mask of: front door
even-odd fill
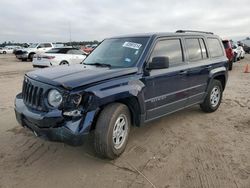
[[[165,56],[169,58],[169,68],[152,70],[149,72],[149,76],[145,76],[145,83],[146,87],[145,96],[145,103],[147,112],[146,117],[146,121],[149,121],[173,112],[183,108],[186,106],[188,95],[187,89],[188,89],[187,75],[188,67],[184,61],[181,39],[177,38],[169,38],[165,39],[160,39],[156,44],[149,60],[149,63],[152,62],[153,57],[160,57]]]

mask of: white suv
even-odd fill
[[[15,54],[17,58],[24,61],[28,59],[32,61],[33,60],[33,56],[36,54],[40,54],[46,52],[51,49],[55,47],[54,46],[53,43],[37,43],[30,45],[29,48],[26,48],[16,51],[16,54]]]

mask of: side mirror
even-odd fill
[[[161,56],[162,57],[158,56],[160,57],[155,57],[151,60],[153,61],[149,63],[148,68],[149,70],[156,69],[160,69],[169,68],[169,57]]]
[[[40,49],[41,47],[42,46],[38,46],[37,49]]]

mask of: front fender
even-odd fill
[[[145,87],[144,83],[140,81],[140,77],[141,76],[137,75],[136,76],[110,81],[107,83],[100,84],[86,89],[86,91],[92,93],[94,97],[93,99],[93,103],[98,107],[123,99],[131,97],[136,97],[138,101],[140,107],[141,113],[145,112],[144,100],[143,89]]]

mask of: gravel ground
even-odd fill
[[[234,69],[229,74],[229,79],[221,106],[215,113],[209,114],[201,112],[198,105],[152,122],[141,128],[133,128],[131,132],[129,142],[125,153],[118,159],[111,161],[99,159],[94,155],[92,139],[91,135],[84,145],[80,147],[72,147],[64,144],[45,141],[35,137],[28,131],[20,127],[16,121],[13,109],[14,96],[21,91],[23,75],[32,68],[31,62],[19,62],[13,56],[0,54],[0,154],[0,188],[11,187],[25,188],[30,187],[58,187],[62,188],[75,187],[138,187],[187,188],[250,188],[250,182],[250,74],[243,73],[245,65],[250,62],[250,54],[243,60],[234,64]]]

